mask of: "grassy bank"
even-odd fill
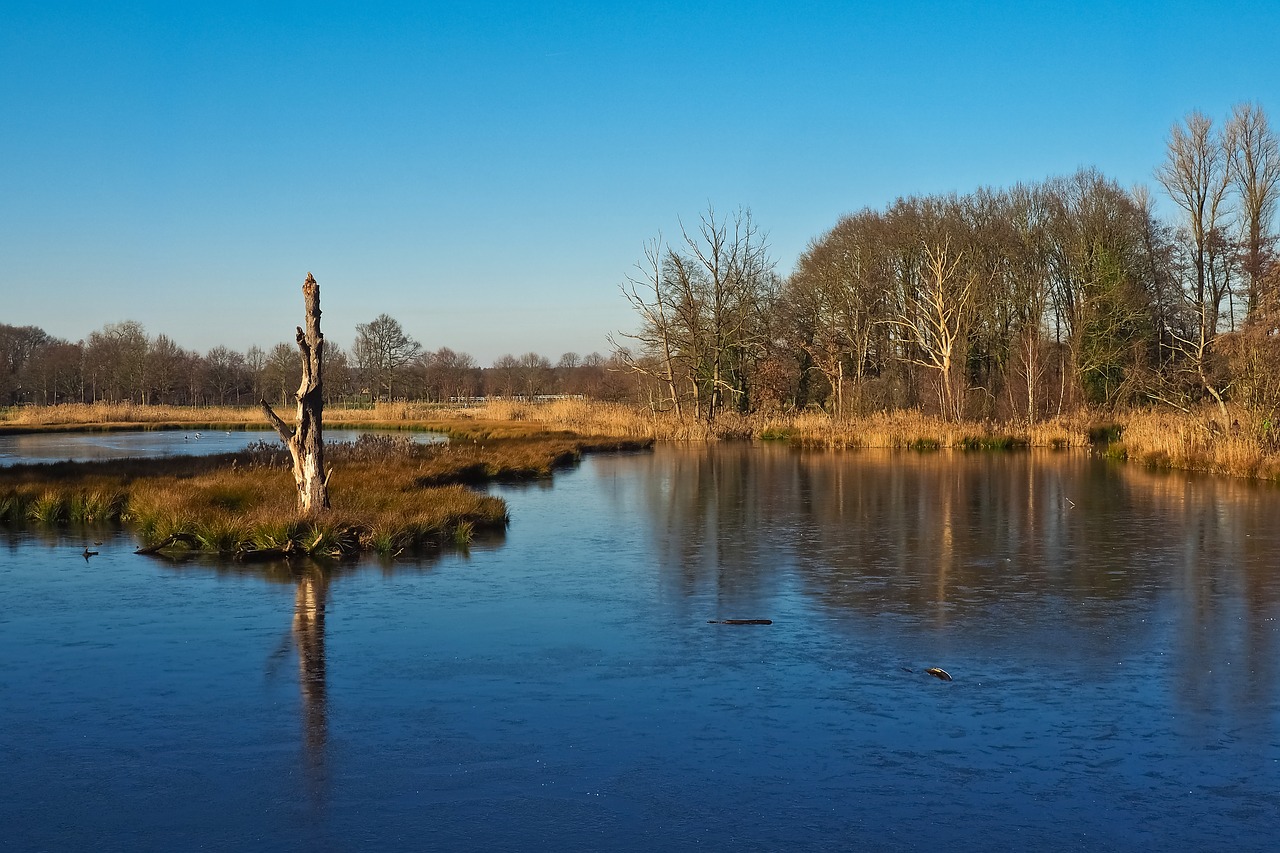
[[[100,402],[92,404],[64,404],[43,407],[29,406],[0,409],[0,433],[11,433],[84,430],[89,431],[149,428],[158,429],[259,429],[270,428],[258,405],[191,407]],[[428,407],[396,403],[355,408],[327,407],[323,415],[326,425],[348,428],[423,428],[417,423]],[[286,416],[293,410],[289,404],[281,404],[277,409]]]
[[[448,433],[457,445],[538,439],[582,444],[581,435],[604,436],[622,440],[709,441],[728,439],[779,440],[806,447],[836,448],[951,449],[993,449],[1013,447],[1084,448],[1105,449],[1111,456],[1151,466],[1266,479],[1280,479],[1280,435],[1267,417],[1231,407],[1227,424],[1216,407],[1188,413],[1165,408],[1119,412],[1082,412],[1029,425],[1022,423],[951,423],[908,410],[837,420],[819,411],[787,414],[724,415],[711,424],[625,404],[562,400],[535,404],[513,401],[492,401],[486,405],[462,408],[410,403],[383,404],[365,409],[325,409],[326,424],[358,428],[427,429]],[[261,427],[261,412],[252,408],[190,409],[101,404],[8,410],[0,431],[153,426]]]
[[[573,430],[624,437],[645,437],[674,442],[741,438],[784,441],[797,446],[842,449],[873,448],[928,450],[1033,447],[1057,449],[1087,448],[1148,466],[1280,481],[1280,429],[1264,415],[1229,406],[1230,422],[1225,422],[1216,406],[1189,412],[1166,409],[1148,409],[1117,412],[1083,412],[1033,423],[952,423],[909,410],[837,420],[821,412],[743,416],[728,415],[710,427],[637,407],[579,401],[557,401],[541,405],[501,401],[482,408],[435,414],[438,428],[465,432],[469,424],[482,431],[526,428]]]
[[[218,456],[21,466],[0,470],[0,521],[11,523],[127,524],[135,531],[144,549],[207,551],[248,560],[304,555],[339,559],[364,551],[392,554],[448,545],[465,545],[477,532],[504,530],[508,511],[503,500],[467,488],[467,484],[549,476],[556,467],[572,464],[586,451],[643,446],[637,443],[541,435],[480,441],[475,439],[444,445],[417,444],[404,437],[366,436],[356,442],[328,446],[332,511],[317,518],[298,515],[288,454],[277,445],[261,443],[241,453]]]

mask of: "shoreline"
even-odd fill
[[[710,424],[632,405],[574,400],[531,403],[513,400],[495,400],[479,406],[395,403],[360,409],[325,409],[325,425],[331,429],[362,429],[389,432],[438,432],[460,441],[548,438],[582,441],[585,435],[632,441],[704,442],[735,439],[784,442],[800,447],[845,450],[879,448],[930,451],[950,449],[989,451],[1024,447],[1059,449],[1084,448],[1152,468],[1194,471],[1263,480],[1280,480],[1280,431],[1265,414],[1229,404],[1226,419],[1217,406],[1186,412],[1168,409],[1080,412],[1035,423],[951,422],[908,409],[839,420],[820,412],[725,415]],[[70,405],[44,408],[1,411],[0,435],[58,432],[98,432],[197,429],[243,431],[269,428],[258,409],[225,407],[193,409],[131,404]]]

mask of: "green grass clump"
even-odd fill
[[[37,496],[27,507],[27,515],[30,520],[43,524],[56,524],[70,521],[69,499],[66,495],[55,490],[46,490]]]
[[[967,436],[963,437],[960,442],[960,447],[965,450],[985,451],[1002,450],[1009,450],[1021,446],[1025,446],[1026,442],[1010,435],[984,434],[983,435]]]
[[[1125,428],[1121,424],[1111,423],[1092,426],[1088,432],[1090,442],[1094,444],[1108,444],[1120,441]]]
[[[127,498],[123,490],[98,488],[78,491],[71,495],[68,504],[68,520],[73,523],[86,524],[119,522],[127,507]]]

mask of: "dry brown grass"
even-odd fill
[[[794,414],[721,415],[713,426],[689,417],[679,419],[669,412],[656,413],[640,406],[572,400],[535,404],[497,400],[480,407],[435,412],[441,429],[458,429],[450,424],[471,423],[491,430],[514,429],[562,430],[577,434],[648,438],[663,441],[700,441],[741,438],[788,440],[799,444],[837,448],[875,447],[890,448],[961,447],[1027,445],[1063,448],[1086,446],[1089,442],[1089,419],[1084,417],[1043,422],[1034,426],[978,423],[952,423],[911,411],[872,414],[864,417],[839,420],[819,411]]]
[[[1108,449],[1112,455],[1155,467],[1200,471],[1233,476],[1280,480],[1280,455],[1275,427],[1269,421],[1257,419],[1244,409],[1230,408],[1231,422],[1224,424],[1218,409],[1214,407],[1191,413],[1162,410],[1135,411],[1118,418],[1121,428],[1120,438]]]
[[[138,426],[229,427],[244,426],[267,427],[267,422],[259,406],[218,406],[194,407],[100,402],[90,404],[61,404],[54,406],[29,406],[0,409],[0,430],[20,428],[37,429],[63,429],[81,427],[104,428],[129,428]],[[425,419],[434,408],[402,403],[392,403],[360,408],[326,407],[323,414],[326,423],[346,425],[373,425],[395,427],[410,427],[413,421]],[[288,420],[293,412],[293,406],[282,404],[275,409]]]

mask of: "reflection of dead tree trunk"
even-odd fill
[[[296,592],[294,617],[292,631],[299,658],[299,676],[303,707],[305,736],[308,754],[317,761],[322,757],[327,735],[325,628],[325,611],[328,581],[324,575],[317,571],[302,578]]]
[[[301,355],[302,377],[296,396],[297,403],[296,426],[291,428],[276,414],[265,400],[261,400],[261,407],[289,450],[293,461],[293,471],[298,493],[299,512],[310,514],[327,510],[330,506],[327,489],[328,478],[323,465],[322,411],[323,405],[322,385],[324,342],[320,329],[320,315],[319,287],[309,272],[303,288],[306,328],[297,327],[296,339]]]

